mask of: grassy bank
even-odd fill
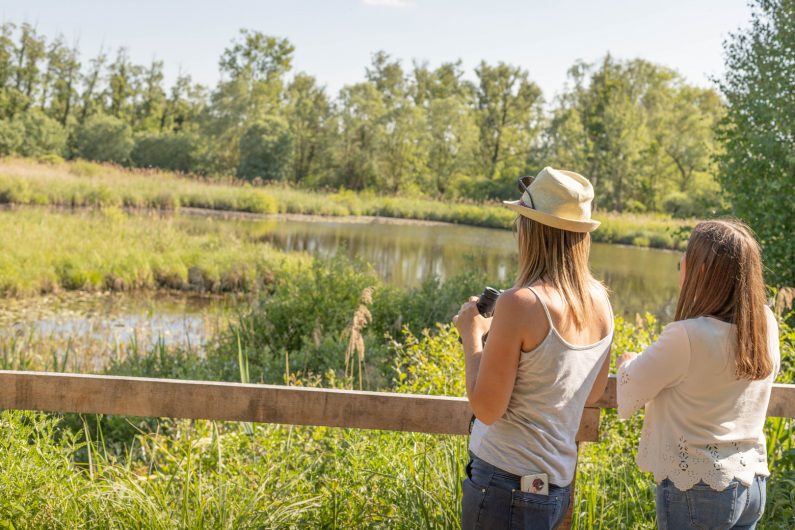
[[[2,159],[0,163],[0,203],[13,204],[54,205],[76,207],[120,206],[138,208],[175,209],[179,206],[260,213],[294,213],[336,216],[363,215],[439,221],[496,228],[510,228],[515,216],[511,211],[496,204],[452,203],[422,198],[386,196],[348,191],[326,193],[275,186],[252,187],[232,182],[214,183],[180,177],[171,173],[155,171],[126,170],[82,161],[46,164],[20,159]],[[692,221],[675,220],[665,216],[601,213],[595,216],[604,224],[592,234],[595,241],[658,248],[681,248],[687,237]]]
[[[257,290],[261,285],[273,282],[274,274],[305,258],[295,255],[288,255],[256,241],[255,237],[232,229],[229,225],[199,218],[187,219],[154,213],[130,216],[115,208],[106,208],[101,211],[85,211],[74,213],[61,213],[40,209],[0,210],[0,295],[33,295],[63,290],[123,290],[163,288],[203,292],[233,292]]]
[[[512,211],[498,204],[450,203],[421,198],[385,197],[348,191],[330,194],[309,193],[303,190],[271,186],[265,189],[276,199],[280,213],[316,214],[333,216],[362,215],[436,221],[494,228],[511,229],[516,216]],[[594,241],[656,248],[679,249],[684,247],[695,220],[679,220],[661,215],[600,213],[594,216],[603,224],[591,234]]]
[[[0,470],[0,524],[10,522],[17,528],[457,528],[466,439],[459,437],[337,429],[205,422],[179,422],[151,419],[38,415],[4,411],[0,417]],[[158,377],[258,381],[345,388],[358,387],[358,377],[344,374],[345,336],[353,315],[365,304],[373,318],[361,334],[365,349],[364,388],[425,394],[463,395],[463,362],[455,331],[445,324],[461,299],[481,278],[463,277],[444,284],[430,282],[410,290],[398,290],[379,283],[373,275],[338,259],[298,269],[292,276],[276,278],[273,293],[219,335],[203,359],[179,348],[168,350],[158,345],[146,351],[125,345],[107,367],[108,373]],[[654,528],[653,480],[633,464],[642,418],[620,423],[611,411],[603,415],[603,440],[585,447],[578,467],[575,528]],[[770,419],[766,428],[772,476],[768,483],[768,502],[761,528],[792,528],[795,524],[791,485],[795,479],[795,421]],[[660,328],[652,316],[632,322],[617,318],[614,354],[641,348],[655,338]],[[782,325],[782,381],[792,382],[795,332]],[[241,371],[238,360],[245,359],[249,369]],[[361,296],[365,287],[375,288],[369,296]]]
[[[180,206],[257,213],[276,213],[278,209],[273,197],[261,189],[227,183],[213,183],[180,177],[172,173],[156,171],[130,170],[83,161],[44,164],[25,159],[0,159],[0,204],[78,207],[118,207],[172,210]]]

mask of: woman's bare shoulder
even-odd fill
[[[525,287],[513,287],[502,292],[498,298],[497,304],[507,308],[520,309],[529,309],[539,304],[539,300],[535,293]]]
[[[533,320],[538,317],[542,317],[545,319],[542,303],[534,292],[524,287],[519,288],[515,287],[506,290],[499,296],[495,310],[495,313],[505,314],[520,322],[526,323],[529,320]]]

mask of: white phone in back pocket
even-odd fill
[[[549,494],[548,474],[544,473],[525,475],[521,477],[520,487],[523,492],[545,495]]]

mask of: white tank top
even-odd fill
[[[610,350],[614,332],[611,309],[611,329],[607,336],[594,344],[583,346],[572,345],[563,339],[554,327],[547,305],[534,289],[528,287],[541,302],[549,324],[549,333],[534,350],[520,353],[516,379],[508,407],[504,415],[489,427],[476,419],[471,434],[469,448],[475,455],[492,465],[516,475],[547,473],[551,483],[561,487],[570,484],[574,477],[577,455],[575,437],[579,427],[585,403],[603,363]]]

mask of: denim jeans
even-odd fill
[[[659,530],[700,529],[755,529],[763,513],[766,497],[766,482],[764,477],[756,476],[753,482],[747,487],[735,480],[724,491],[716,491],[702,481],[690,489],[683,491],[676,488],[670,480],[666,479],[657,486],[656,497],[657,523]]]
[[[568,508],[571,495],[571,486],[560,487],[549,484],[549,496],[522,492],[520,488],[521,477],[509,473],[489,464],[471,453],[471,459],[467,467],[467,476],[462,485],[462,530],[481,529],[487,530],[496,529],[552,530],[560,523]]]

